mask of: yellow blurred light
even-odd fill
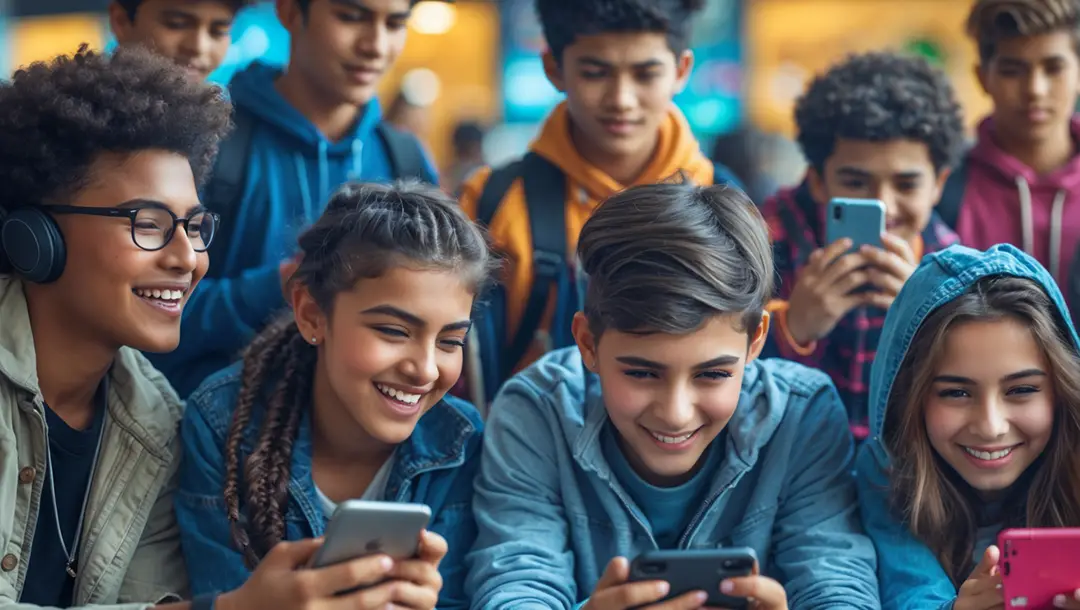
[[[456,7],[446,2],[428,0],[419,3],[414,7],[410,21],[411,28],[417,33],[431,35],[439,35],[444,34],[452,28],[457,20]]]

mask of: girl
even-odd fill
[[[242,362],[211,376],[191,398],[182,427],[184,453],[177,507],[185,556],[190,560],[193,590],[212,593],[237,586],[275,543],[320,536],[337,503],[351,498],[426,503],[433,512],[431,530],[422,537],[420,559],[377,568],[364,577],[383,584],[352,594],[351,608],[383,608],[389,603],[416,609],[462,605],[462,557],[475,537],[471,508],[472,484],[482,425],[473,406],[445,395],[459,378],[474,297],[489,274],[490,260],[485,238],[450,199],[432,187],[347,185],[333,196],[320,220],[299,238],[301,259],[289,283],[293,312],[268,328],[250,345]]]
[[[861,449],[858,461],[862,515],[878,549],[882,597],[886,608],[984,610],[1002,607],[1001,577],[996,566],[1000,553],[993,542],[1004,527],[1080,527],[1080,374],[1076,335],[1060,292],[1049,273],[1032,258],[1010,245],[997,245],[984,253],[958,246],[927,257],[906,284],[889,313],[881,341],[883,348],[873,366],[871,393],[872,441]],[[1054,603],[1059,608],[1080,608],[1078,591],[1061,591]]]
[[[752,203],[738,189],[665,184],[631,188],[603,203],[584,226],[577,251],[588,278],[584,310],[572,320],[577,347],[553,352],[509,381],[493,403],[474,500],[479,532],[475,552],[468,557],[472,608],[571,608],[583,603],[588,610],[701,608],[707,592],[698,590],[661,604],[668,582],[627,583],[627,561],[645,550],[749,546],[761,560],[761,575],[727,581],[722,590],[737,597],[753,597],[759,610],[879,607],[872,543],[860,532],[852,473],[853,443],[836,389],[825,375],[786,361],[756,361],[769,330],[764,305],[771,293],[773,272],[766,227]]]

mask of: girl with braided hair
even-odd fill
[[[446,394],[459,378],[474,298],[490,273],[492,262],[484,236],[451,199],[429,185],[345,185],[332,198],[322,217],[299,238],[300,262],[286,285],[293,311],[264,330],[247,349],[242,361],[210,377],[190,398],[182,429],[184,452],[177,506],[184,552],[191,565],[192,588],[200,594],[228,590],[243,582],[257,563],[279,542],[319,537],[338,502],[355,499],[426,503],[433,515],[417,560],[380,564],[377,557],[363,563],[362,580],[380,585],[344,596],[348,608],[466,606],[462,586],[463,558],[476,534],[471,512],[472,482],[483,424],[475,408]]]

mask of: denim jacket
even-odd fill
[[[104,610],[141,610],[159,602],[176,601],[187,595],[187,583],[173,503],[180,446],[178,428],[184,406],[163,376],[137,351],[121,347],[112,366],[99,464],[93,474],[80,545],[73,607],[92,606]],[[55,530],[35,531],[45,486],[47,433],[44,403],[38,383],[33,336],[21,280],[0,275],[0,516],[0,609],[27,610],[38,606],[16,603],[23,591],[34,535],[55,535]]]
[[[1034,259],[1011,245],[997,245],[984,252],[960,246],[953,246],[925,257],[913,275],[909,278],[888,312],[877,357],[872,367],[870,389],[870,411],[871,437],[860,449],[857,461],[860,507],[865,526],[877,549],[881,599],[886,610],[927,610],[952,608],[958,590],[931,550],[914,536],[890,506],[888,472],[891,459],[882,441],[886,408],[895,378],[917,331],[930,313],[961,295],[983,277],[1003,275],[1032,279],[1044,288],[1061,313],[1061,318],[1068,324],[1073,344],[1080,345],[1062,294],[1047,271]]]
[[[479,460],[483,423],[471,404],[448,396],[422,416],[409,439],[396,450],[386,489],[387,500],[427,504],[433,513],[428,529],[446,538],[450,550],[439,566],[444,585],[439,600],[439,608],[467,607],[463,594],[464,557],[476,535],[471,507],[472,483]],[[208,378],[190,398],[181,431],[184,452],[176,501],[183,551],[190,564],[192,594],[223,592],[240,586],[250,574],[239,551],[233,546],[223,495],[225,466],[223,450],[242,382],[242,363],[237,363]],[[322,536],[328,517],[321,508],[311,473],[311,418],[303,416],[293,447],[286,513],[286,538],[292,540]],[[258,426],[249,426],[247,436],[241,441],[241,459],[246,459],[256,445]]]
[[[494,401],[487,426],[474,503],[478,529],[477,543],[468,557],[467,589],[475,609],[574,608],[590,595],[607,563],[615,556],[631,557],[658,547],[640,509],[614,477],[598,440],[608,417],[597,377],[585,370],[576,348],[553,351],[510,380]],[[746,367],[740,400],[727,429],[724,456],[703,503],[679,541],[679,548],[752,547],[762,564],[762,571],[785,585],[791,609],[879,608],[873,546],[860,528],[852,469],[853,445],[844,408],[828,376],[786,360],[755,361]]]

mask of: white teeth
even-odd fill
[[[964,450],[969,454],[981,460],[990,461],[1000,459],[1010,454],[1013,448],[1007,448],[1002,450],[991,452],[976,450],[968,447],[964,447]]]
[[[169,301],[178,301],[183,297],[184,291],[167,289],[148,289],[138,288],[133,291],[140,297],[151,299],[157,299]]]
[[[416,404],[422,396],[421,394],[409,394],[381,384],[375,384],[379,391],[401,402],[408,404]]]
[[[692,437],[696,432],[696,430],[687,434],[679,436],[668,436],[657,433],[650,430],[650,434],[659,441],[666,444],[677,444],[685,441]]]

